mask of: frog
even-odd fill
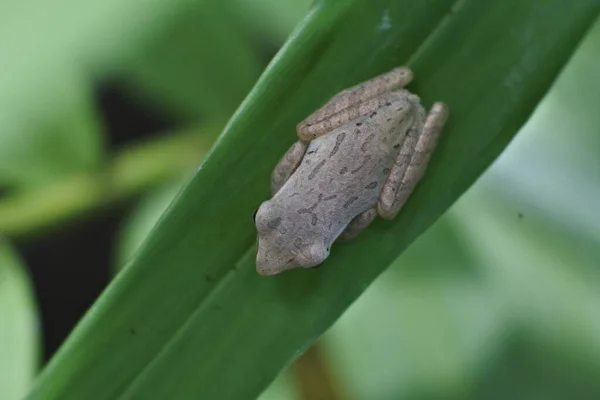
[[[298,139],[280,159],[271,174],[271,198],[263,202],[255,212],[254,221],[258,234],[256,260],[256,270],[262,276],[272,276],[296,268],[318,268],[327,259],[334,242],[353,240],[378,216],[386,220],[394,219],[424,175],[429,161],[449,116],[449,108],[445,103],[435,102],[427,113],[419,97],[405,88],[413,79],[413,71],[408,67],[401,66],[340,92],[298,124],[296,130]]]

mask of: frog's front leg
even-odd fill
[[[353,239],[373,221],[377,215],[377,211],[375,207],[360,214],[351,221],[346,228],[343,233],[339,236],[338,240],[343,241],[347,241]]]
[[[403,144],[388,178],[382,190],[377,207],[378,214],[385,219],[393,219],[404,204],[424,174],[431,154],[435,148],[440,134],[447,120],[449,112],[447,106],[442,103],[435,103],[427,117],[423,126],[415,140],[411,140],[410,133]]]
[[[275,195],[277,192],[285,183],[300,164],[304,156],[308,144],[301,141],[295,142],[280,160],[272,172],[271,179],[271,194]]]
[[[388,101],[386,93],[402,88],[412,80],[413,74],[409,68],[399,67],[365,82],[345,90],[331,98],[325,105],[297,125],[297,134],[301,140],[310,141],[328,132],[357,118],[368,114],[380,108]]]

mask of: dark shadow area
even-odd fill
[[[80,221],[74,221],[39,237],[17,243],[18,249],[30,271],[35,288],[37,300],[41,315],[43,339],[43,356],[45,361],[50,358],[109,282],[111,277],[111,261],[116,233],[122,219],[129,209],[129,204],[121,204],[111,209],[96,213]],[[111,152],[133,142],[159,136],[174,126],[174,121],[158,112],[136,102],[117,84],[108,83],[102,85],[97,91],[97,103],[105,125],[108,151]]]

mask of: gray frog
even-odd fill
[[[393,219],[422,177],[449,113],[447,106],[442,103],[435,103],[427,116],[418,96],[403,88],[414,76],[409,68],[401,67],[341,92],[296,127],[299,140],[285,154],[272,173],[272,198],[262,203],[255,215],[255,224],[258,232],[257,271],[262,275],[273,275],[296,267],[311,268],[318,266],[328,257],[331,246],[336,239],[351,239],[371,223],[377,214],[385,219]]]

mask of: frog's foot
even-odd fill
[[[271,194],[274,195],[285,183],[300,164],[304,156],[308,144],[300,141],[298,141],[292,145],[280,160],[274,169],[271,176]]]
[[[377,215],[376,208],[372,208],[360,214],[351,221],[348,225],[344,231],[338,238],[338,240],[343,241],[347,241],[353,239],[374,220]]]
[[[397,157],[396,161],[384,186],[377,207],[377,212],[384,219],[393,219],[404,204],[424,174],[431,154],[435,149],[440,134],[447,120],[449,113],[448,107],[442,103],[435,103],[430,111],[420,132],[410,132],[403,144]]]
[[[297,133],[300,139],[306,141],[314,140],[340,126],[361,116],[366,115],[378,109],[388,101],[383,94],[402,88],[412,80],[413,74],[409,68],[399,67],[365,82],[342,91],[329,100],[325,105],[297,125]]]

